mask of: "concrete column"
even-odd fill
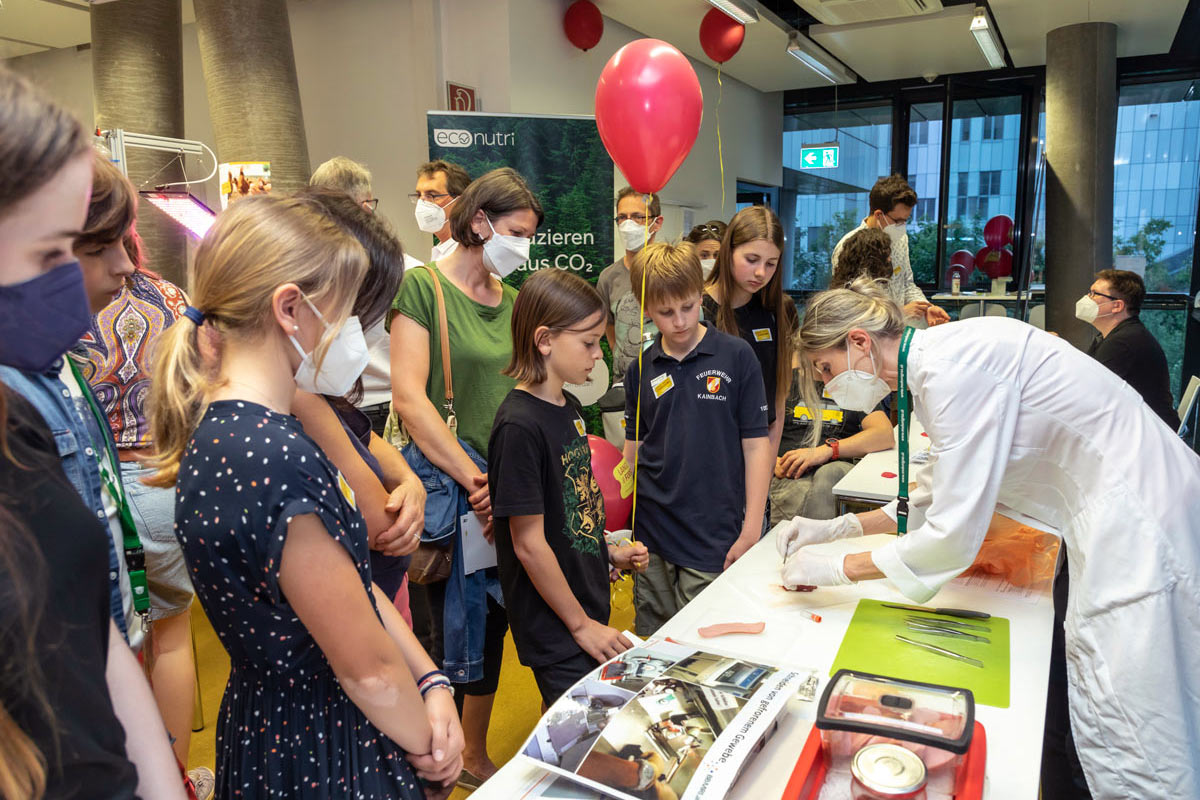
[[[1097,271],[1112,267],[1114,159],[1117,107],[1116,46],[1117,26],[1097,21],[1058,28],[1047,34],[1046,96],[1047,164],[1046,197],[1046,326],[1080,347],[1086,347],[1095,329],[1074,319],[1074,304],[1088,289]]]
[[[274,192],[288,192],[308,184],[310,167],[286,0],[194,0],[203,73],[220,161],[270,161]]]
[[[125,0],[121,2],[96,5],[91,8],[93,95],[96,125],[102,129],[120,128],[128,131],[183,139],[184,133],[181,12],[181,0]],[[183,228],[148,203],[139,202],[138,229],[145,246],[147,267],[164,275],[168,280],[184,286],[186,269],[186,234]],[[131,181],[137,188],[182,180],[183,174],[174,154],[132,148],[126,155],[126,168]],[[211,169],[211,164],[206,163],[195,168]]]

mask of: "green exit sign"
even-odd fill
[[[800,169],[818,169],[837,168],[839,164],[839,146],[836,142],[831,144],[802,147],[800,157]]]

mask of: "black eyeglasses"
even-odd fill
[[[1096,297],[1102,297],[1107,299],[1111,301],[1116,301],[1120,299],[1111,295],[1106,294],[1092,290],[1089,290],[1087,295],[1093,299]]]
[[[373,212],[376,210],[379,203],[379,198],[371,198],[362,202],[367,207]]]
[[[421,198],[432,203],[436,203],[443,198],[450,196],[448,193],[443,193],[428,192],[424,193],[411,193],[407,196],[415,206]]]

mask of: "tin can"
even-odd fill
[[[880,743],[866,746],[859,750],[851,760],[850,769],[852,776],[852,797],[856,800],[925,800],[926,769],[923,761],[913,752],[897,744]]]

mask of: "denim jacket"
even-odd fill
[[[451,535],[454,539],[451,574],[447,580],[443,618],[444,655],[442,668],[454,683],[469,683],[482,679],[488,595],[503,606],[502,592],[496,568],[481,570],[469,575],[464,574],[461,539],[460,517],[471,512],[467,493],[454,479],[431,463],[413,442],[403,449],[405,460],[421,480],[426,491],[424,542],[440,541]],[[481,471],[486,471],[487,463],[471,446],[460,439],[458,443]]]
[[[111,533],[102,498],[102,483],[94,448],[106,438],[111,442],[112,435],[107,423],[101,428],[88,408],[79,409],[66,385],[58,377],[63,362],[59,358],[47,372],[40,374],[0,365],[0,381],[29,401],[39,412],[53,435],[65,474],[105,531],[109,550],[110,614],[128,643],[129,637],[122,591],[123,565]],[[80,390],[90,391],[85,383]]]

